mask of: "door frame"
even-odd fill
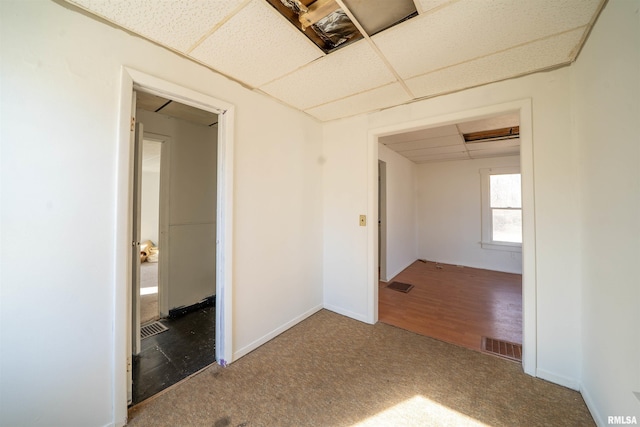
[[[525,373],[536,377],[537,365],[537,297],[535,211],[535,195],[534,162],[532,119],[532,100],[529,98],[510,102],[471,109],[443,115],[423,118],[412,121],[374,129],[368,131],[368,180],[368,211],[372,213],[378,210],[378,138],[392,134],[458,123],[462,121],[475,120],[515,111],[520,117],[520,165],[522,182],[523,230],[522,257],[523,266],[522,285],[523,309],[523,350],[522,365]],[[367,309],[367,322],[375,324],[378,320],[378,264],[377,260],[378,242],[377,228],[369,227],[367,243],[367,280],[368,286]]]
[[[387,275],[387,190],[387,163],[382,160],[378,160],[378,193],[379,199],[377,203],[378,215],[378,234],[379,238],[378,247],[378,260],[379,264],[378,268],[379,274],[379,281],[387,282],[390,278]]]
[[[115,263],[114,292],[113,376],[114,420],[116,425],[124,425],[127,421],[127,373],[131,368],[131,260],[133,153],[131,141],[135,113],[132,109],[133,89],[153,94],[204,110],[218,114],[218,151],[216,233],[216,360],[222,367],[233,361],[232,334],[232,310],[233,198],[233,169],[235,108],[233,104],[128,67],[122,66],[121,74],[117,161],[117,181],[115,185],[116,206],[114,212],[116,219],[114,265]]]

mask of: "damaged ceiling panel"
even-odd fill
[[[334,0],[267,0],[274,7],[297,28],[301,31],[325,53],[329,53],[363,37],[351,20]]]
[[[386,0],[343,0],[345,4],[361,25],[367,34],[371,36],[417,15],[418,13],[415,4],[412,0],[396,0],[392,1]]]
[[[340,3],[335,0],[266,0],[273,6],[286,18],[326,53],[330,53],[337,49],[360,39],[364,36],[358,28],[363,29],[367,35],[371,36],[417,15],[417,10],[413,0],[344,0]],[[356,17],[357,23],[353,22],[350,16]],[[347,8],[348,12],[343,9],[342,4]]]

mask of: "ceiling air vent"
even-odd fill
[[[515,139],[519,138],[519,126],[515,126],[511,127],[492,130],[468,133],[463,134],[464,139],[466,144],[483,142],[504,140]]]

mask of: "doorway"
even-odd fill
[[[161,233],[160,228],[160,216],[161,205],[160,201],[161,185],[161,170],[163,141],[156,141],[149,139],[147,135],[144,135],[142,151],[141,194],[141,236],[140,259],[141,263],[140,270],[140,321],[141,327],[159,318],[158,296],[159,286],[159,265],[160,259],[158,247],[167,245],[160,243],[159,237]]]
[[[233,174],[234,106],[227,102],[186,88],[127,67],[123,67],[121,83],[119,147],[118,152],[119,176],[117,186],[117,208],[115,298],[114,378],[113,382],[115,399],[114,419],[126,421],[128,404],[132,397],[132,343],[133,283],[132,276],[135,270],[133,254],[139,257],[138,250],[132,244],[133,223],[132,218],[134,147],[132,142],[135,131],[135,105],[134,90],[160,96],[172,101],[177,100],[183,104],[217,114],[219,119],[218,128],[216,201],[215,218],[216,239],[213,243],[215,250],[215,349],[208,349],[218,363],[224,366],[232,361],[232,327],[231,323],[232,305],[230,289],[232,281],[232,252]],[[162,293],[160,293],[160,311],[162,311]]]
[[[371,165],[369,179],[369,210],[373,211],[378,208],[378,180],[376,174],[378,163],[378,144],[381,137],[423,129],[439,127],[472,120],[477,120],[513,112],[518,114],[520,126],[520,166],[522,178],[522,208],[525,213],[522,222],[523,241],[522,246],[522,291],[523,353],[522,362],[524,371],[528,374],[536,376],[536,344],[535,340],[536,322],[536,308],[535,236],[533,176],[533,157],[531,107],[531,101],[527,99],[503,104],[484,107],[441,116],[426,118],[407,123],[395,125],[373,130],[369,134],[369,160]],[[372,324],[378,321],[378,301],[379,293],[377,277],[377,263],[378,239],[377,232],[369,230],[368,248],[369,254],[369,285],[371,289],[369,293],[369,320]]]
[[[135,323],[132,328],[133,366],[132,404],[137,404],[214,362],[215,335],[216,225],[217,133],[218,115],[162,97],[135,90],[137,136],[136,141],[136,164],[134,193],[140,200],[134,200],[134,224],[134,241],[139,245],[140,257],[134,256],[134,301],[132,317]]]

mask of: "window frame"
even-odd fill
[[[486,168],[480,169],[481,183],[481,240],[480,244],[483,249],[488,249],[515,252],[522,252],[522,243],[505,242],[493,240],[493,222],[490,198],[490,175],[518,174],[521,174],[519,166],[508,166],[510,167]],[[522,213],[522,206],[520,209]]]

